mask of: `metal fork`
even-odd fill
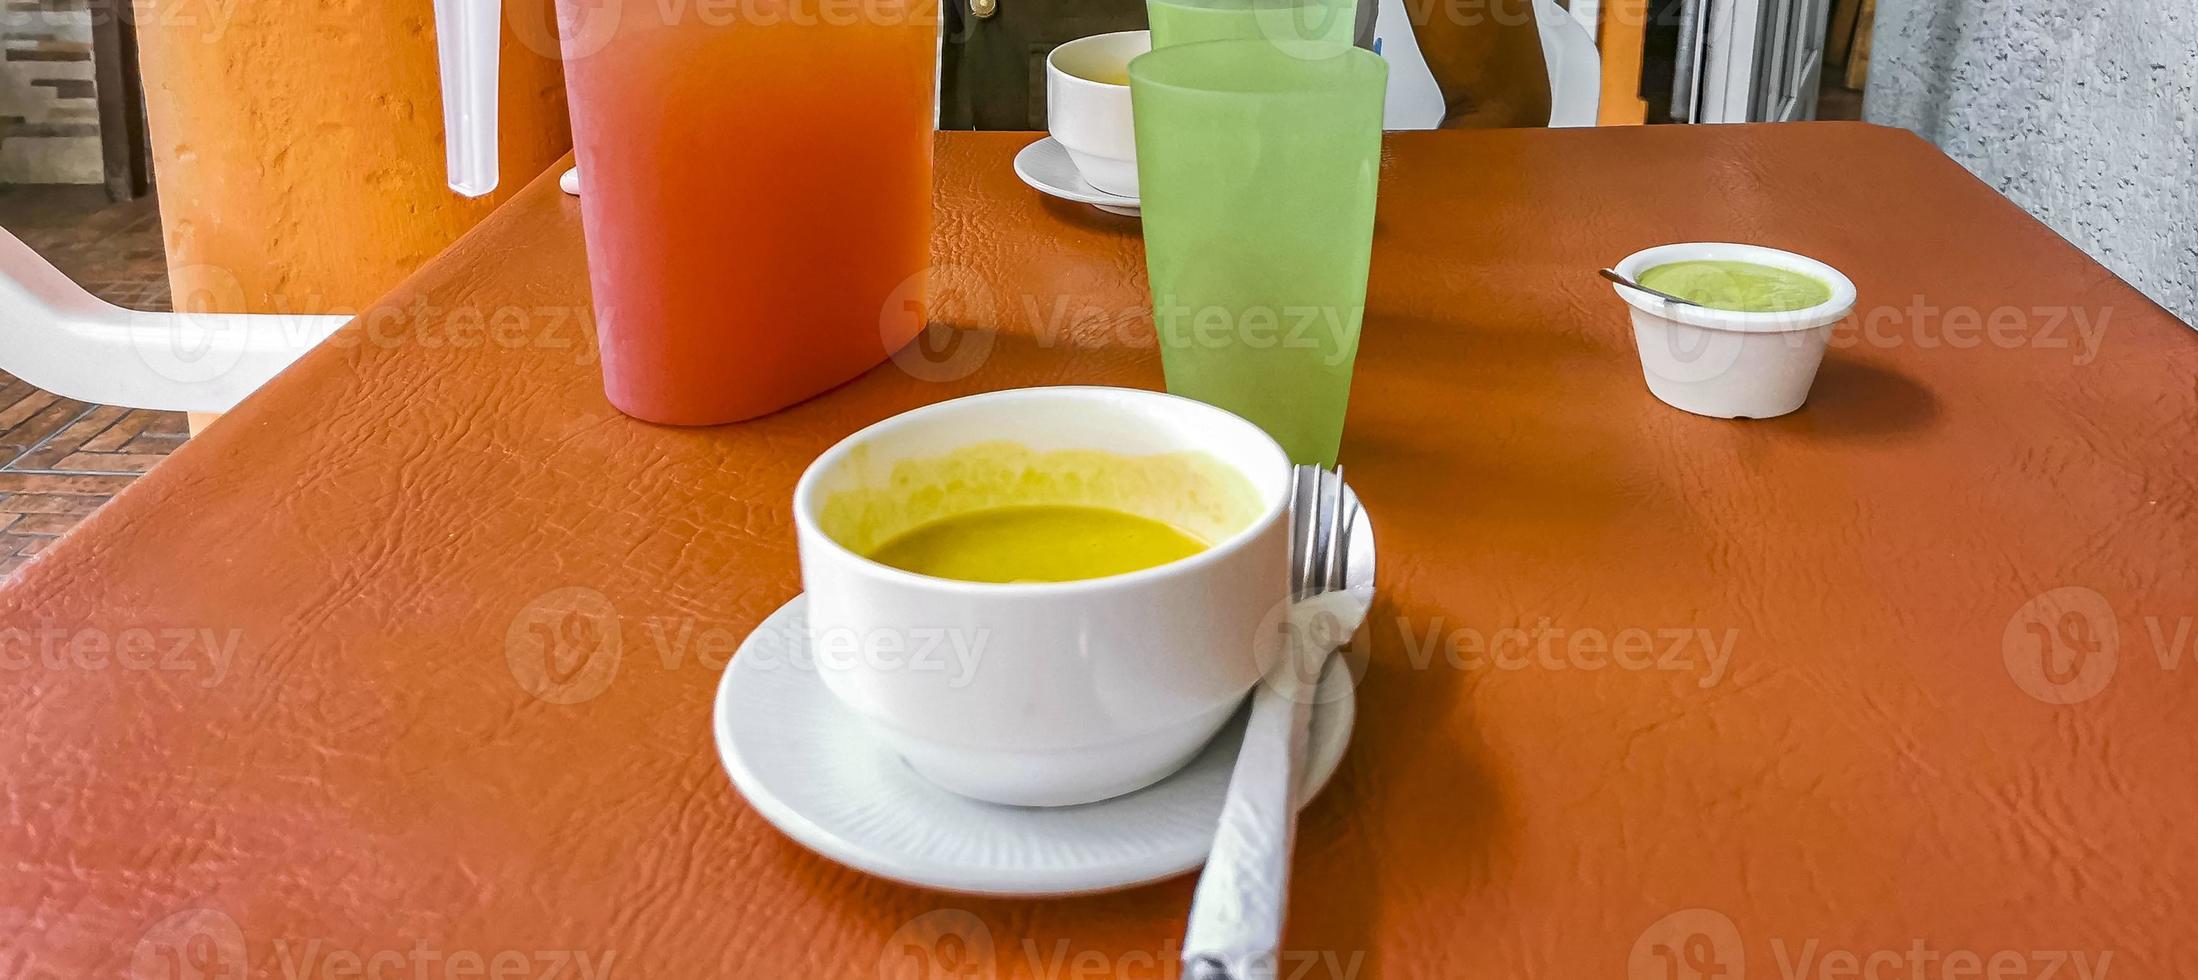
[[[1290,847],[1296,812],[1294,801],[1307,741],[1315,686],[1331,651],[1303,646],[1293,632],[1282,661],[1255,690],[1238,760],[1232,774],[1216,844],[1194,894],[1192,919],[1184,940],[1185,975],[1193,980],[1249,980],[1231,968],[1248,949],[1271,958],[1279,942],[1291,860]],[[1316,466],[1298,466],[1294,472],[1290,507],[1291,561],[1290,585],[1293,603],[1347,588],[1349,532],[1358,510],[1345,497],[1341,467],[1332,472]],[[1299,663],[1298,658],[1316,655],[1319,663]]]
[[[1357,517],[1357,507],[1345,499],[1343,469],[1340,465],[1332,472],[1321,467],[1308,465],[1295,467],[1290,509],[1292,599],[1298,599],[1346,588],[1349,568],[1347,542],[1352,521]]]

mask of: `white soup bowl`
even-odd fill
[[[1116,388],[1046,387],[993,392],[926,406],[869,426],[822,453],[798,482],[794,505],[812,648],[824,683],[920,774],[947,789],[978,800],[1018,805],[1066,805],[1096,801],[1140,789],[1176,771],[1208,742],[1274,660],[1287,596],[1289,460],[1274,440],[1248,421],[1210,405],[1161,393]],[[864,554],[906,527],[873,527],[848,517],[896,510],[895,500],[930,501],[923,516],[886,519],[918,525],[982,505],[937,502],[972,483],[967,471],[930,464],[995,445],[1035,454],[1095,452],[1133,459],[1190,460],[1227,480],[1187,480],[1188,492],[1151,495],[1160,510],[1188,508],[1207,516],[1210,547],[1186,558],[1125,574],[1070,582],[986,583],[938,578],[889,567]],[[1074,492],[1107,501],[1134,498],[1141,488],[1106,486],[1117,477],[1104,468]],[[1198,533],[1180,514],[1145,513]]]

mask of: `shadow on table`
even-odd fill
[[[1529,547],[1561,535],[1592,534],[1621,523],[1670,522],[1686,518],[1676,498],[1654,492],[1662,479],[1662,446],[1633,421],[1649,402],[1629,340],[1611,331],[1581,328],[1572,321],[1520,315],[1503,321],[1453,320],[1386,312],[1370,318],[1358,357],[1359,377],[1368,383],[1354,389],[1341,455],[1371,510],[1423,518],[1422,526],[1399,528],[1404,534],[1432,534],[1429,540],[1470,541],[1480,548]],[[1410,507],[1411,499],[1433,494],[1456,503],[1446,508]]]
[[[1796,430],[1808,436],[1838,439],[1893,437],[1927,431],[1940,413],[1938,401],[1928,388],[1906,375],[1831,352],[1826,356],[1804,409],[1793,417]]]
[[[1140,234],[1141,221],[1137,218],[1105,212],[1091,205],[1045,197],[1040,204],[1051,217],[1066,224],[1085,229]]]
[[[1384,977],[1401,971],[1384,961],[1404,923],[1417,923],[1408,901],[1399,922],[1384,922],[1383,909],[1398,907],[1400,896],[1384,892],[1402,882],[1418,882],[1457,907],[1479,906],[1494,875],[1491,862],[1509,845],[1501,829],[1502,801],[1484,763],[1485,747],[1454,715],[1469,698],[1475,675],[1437,663],[1417,665],[1401,644],[1399,626],[1427,619],[1407,616],[1393,603],[1381,598],[1346,656],[1365,658],[1358,674],[1358,718],[1349,755],[1330,786],[1302,812],[1298,830],[1289,923],[1280,976]],[[1437,828],[1435,840],[1406,828]],[[1460,923],[1459,930],[1471,933],[1479,925]]]

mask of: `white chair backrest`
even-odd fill
[[[1542,42],[1552,95],[1551,127],[1586,127],[1595,125],[1600,102],[1601,60],[1593,38],[1577,20],[1550,0],[1532,0]],[[1418,130],[1438,128],[1446,114],[1445,100],[1427,64],[1408,16],[1407,0],[1379,0],[1375,26],[1375,49],[1390,61],[1391,74],[1386,107],[1386,127],[1391,130]]]
[[[140,312],[113,306],[89,294],[10,233],[0,229],[0,369],[40,389],[80,401],[133,408],[216,413],[229,409],[347,321],[348,317]]]
[[[1552,97],[1551,128],[1593,127],[1597,124],[1602,80],[1602,64],[1596,42],[1585,26],[1550,0],[1535,0],[1536,13],[1551,85]]]

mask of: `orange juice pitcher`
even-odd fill
[[[928,261],[938,0],[558,0],[558,11],[577,158],[584,186],[580,198],[606,392],[615,407],[642,420],[675,425],[714,425],[763,415],[816,395],[875,366],[922,329],[923,280]]]

